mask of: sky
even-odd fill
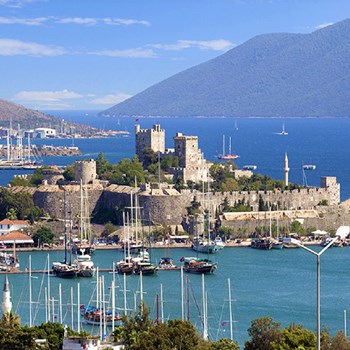
[[[216,57],[241,44],[257,35],[274,32],[307,33],[350,17],[350,0],[0,0],[0,98],[40,111],[57,110],[93,110],[102,111],[177,73]]]

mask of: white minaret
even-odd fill
[[[289,176],[289,171],[288,158],[287,153],[285,153],[284,164],[284,186],[287,187],[289,183],[288,174]]]
[[[7,274],[5,276],[3,292],[3,297],[2,308],[3,314],[10,313],[12,308],[12,304],[11,300],[9,284]]]

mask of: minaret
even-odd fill
[[[285,154],[284,163],[284,186],[287,187],[289,183],[288,177],[289,173],[288,157],[286,152]]]
[[[11,300],[9,284],[7,274],[5,276],[3,292],[3,297],[2,308],[3,314],[10,313],[12,308],[12,304]]]

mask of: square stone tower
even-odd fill
[[[179,167],[182,168],[182,173],[183,181],[186,182],[190,180],[196,182],[200,181],[203,176],[203,166],[201,150],[198,147],[198,136],[185,136],[181,133],[177,133],[174,138],[175,154],[179,160]]]
[[[155,152],[160,152],[161,154],[165,152],[165,130],[160,128],[160,125],[158,124],[153,125],[152,129],[141,129],[139,124],[135,124],[135,144],[136,154],[141,162],[143,159],[143,152],[144,148],[151,148]]]

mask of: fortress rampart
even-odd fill
[[[322,179],[321,184],[326,187],[287,190],[261,191],[243,191],[219,193],[211,193],[209,197],[195,190],[184,190],[180,193],[174,189],[150,189],[137,192],[138,206],[143,208],[142,212],[144,218],[158,224],[175,225],[181,224],[183,216],[187,214],[187,209],[194,197],[205,207],[205,203],[210,203],[210,210],[213,214],[217,210],[221,213],[224,200],[227,199],[230,205],[234,206],[238,201],[243,201],[251,206],[252,211],[258,211],[260,198],[267,204],[278,205],[279,210],[311,210],[316,208],[320,202],[326,201],[330,207],[338,205],[340,201],[340,186],[332,176]],[[80,213],[80,185],[66,185],[62,186],[52,185],[46,185],[38,188],[33,197],[36,205],[42,208],[51,215],[60,218],[64,218],[64,190],[66,194],[66,211],[72,211],[73,216]],[[87,190],[89,201],[89,213],[98,210],[121,210],[131,206],[131,192],[133,195],[133,206],[135,206],[135,189],[129,186],[113,185],[104,188],[100,185],[87,185]]]

